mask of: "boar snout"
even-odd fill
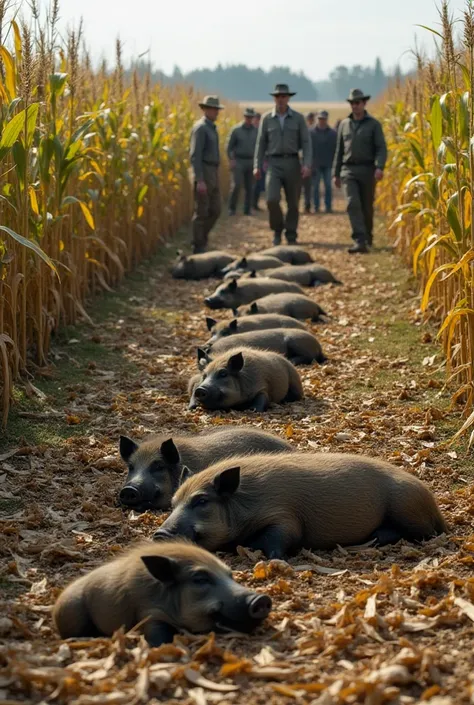
[[[120,491],[119,495],[119,499],[121,503],[127,506],[133,507],[138,505],[141,501],[141,495],[138,489],[131,485],[127,485]]]
[[[207,306],[212,309],[218,309],[223,307],[222,302],[219,298],[215,297],[208,297],[204,299],[206,306]]]
[[[176,537],[176,533],[171,532],[166,529],[161,527],[160,529],[159,529],[153,534],[152,539],[155,541],[164,541],[172,539]]]
[[[197,387],[194,392],[195,397],[200,401],[204,401],[209,395],[208,390],[204,387]]]
[[[251,619],[259,621],[263,621],[270,613],[272,605],[271,599],[266,595],[256,595],[248,597],[247,602],[248,614]]]

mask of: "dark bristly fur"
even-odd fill
[[[213,309],[224,308],[236,309],[240,306],[273,293],[288,293],[303,294],[303,291],[299,285],[292,283],[264,277],[260,279],[231,280],[222,284],[216,289],[214,293],[205,299],[206,305]]]
[[[297,265],[309,263],[313,261],[311,256],[309,253],[298,246],[291,246],[278,246],[265,249],[260,254],[275,256],[282,261],[289,264]]]
[[[179,278],[193,280],[197,280],[207,278],[214,276],[221,276],[221,270],[235,258],[232,254],[225,252],[216,250],[200,254],[188,256],[182,254],[178,254],[178,258],[173,267],[172,272],[174,278]]]
[[[238,312],[239,317],[243,316],[259,314],[277,314],[289,316],[296,319],[303,320],[310,319],[315,322],[320,320],[322,316],[327,316],[324,310],[315,302],[310,298],[304,295],[282,293],[284,294],[272,294],[251,302],[249,306],[242,307]]]

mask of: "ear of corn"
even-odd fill
[[[457,47],[453,31],[454,26],[447,2],[443,2],[440,11],[443,32],[434,32],[440,41],[439,59],[435,62],[427,62],[419,55],[417,75],[402,85],[392,86],[387,97],[384,126],[389,143],[389,159],[387,171],[379,193],[378,204],[389,216],[398,249],[420,281],[422,311],[439,321],[438,335],[446,356],[448,381],[455,386],[452,403],[462,404],[465,420],[460,433],[474,426],[474,216],[474,100],[472,89],[474,78],[474,5],[468,1],[461,23],[465,31]],[[474,442],[474,431],[468,443]]]
[[[0,46],[0,338],[0,419],[6,424],[13,383],[32,361],[39,366],[46,364],[51,333],[59,324],[72,323],[85,316],[84,301],[101,290],[111,290],[132,267],[189,221],[192,211],[192,188],[189,176],[188,150],[190,129],[196,116],[197,95],[187,86],[168,88],[150,85],[149,76],[141,79],[135,74],[129,86],[124,77],[119,41],[115,71],[109,74],[104,68],[94,74],[87,59],[79,56],[80,33],[70,32],[65,49],[58,49],[56,26],[59,8],[54,0],[46,27],[39,27],[34,38],[26,25],[21,27],[15,22],[0,28],[0,37],[10,34],[11,46]],[[233,118],[230,110],[219,124],[222,142]],[[221,176],[223,191],[227,190],[228,175],[224,169]],[[5,15],[0,12],[0,26]]]

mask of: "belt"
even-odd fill
[[[214,162],[203,160],[203,163],[207,165],[214,166],[219,166],[219,162]]]
[[[294,153],[290,154],[272,154],[268,156],[271,158],[275,158],[273,157],[280,158],[293,158],[298,157],[298,153]]]
[[[374,161],[359,161],[357,162],[351,161],[343,164],[343,166],[375,166]]]

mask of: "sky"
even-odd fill
[[[302,71],[313,80],[325,79],[336,65],[372,65],[378,55],[387,69],[400,62],[405,70],[413,64],[409,52],[416,40],[429,51],[433,52],[433,39],[430,33],[414,26],[421,23],[439,30],[439,18],[434,0],[236,0],[127,0],[60,0],[62,28],[76,24],[83,18],[86,41],[95,59],[113,59],[115,40],[119,35],[124,45],[124,56],[130,59],[150,49],[151,60],[155,67],[170,73],[176,64],[185,72],[200,67],[214,67],[218,63],[244,63],[251,67],[269,68],[273,65],[285,65],[296,71]],[[450,6],[454,15],[459,17],[465,5],[465,0],[452,0]]]

